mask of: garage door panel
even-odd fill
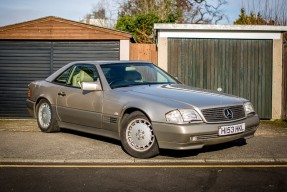
[[[29,44],[26,46],[21,46],[21,44],[17,43],[12,42],[14,43],[12,44],[4,44],[0,45],[0,49],[3,50],[7,51],[6,52],[11,51],[13,51],[11,52],[16,51],[20,49],[21,50],[24,52],[32,52],[33,50],[42,51],[46,52],[47,51],[47,47],[50,47],[51,42],[42,44],[43,43],[39,44],[35,43],[36,44]],[[25,42],[21,42],[25,44],[27,43]]]
[[[107,57],[111,54],[113,54],[113,52],[101,52],[92,54],[87,53],[83,53],[71,54],[72,53],[66,54],[54,54],[54,61],[61,60],[74,59],[81,59],[88,60],[85,58],[90,58],[94,60],[94,58],[102,57],[105,58],[109,58]]]
[[[39,62],[32,63],[34,62],[29,61],[23,62],[20,63],[20,62],[17,63],[10,61],[11,62],[5,61],[6,62],[2,64],[2,67],[11,67],[16,68],[14,67],[18,68],[16,67],[32,68],[36,67],[47,68],[46,66],[42,66],[37,63]]]
[[[183,82],[191,86],[215,90],[222,88],[223,92],[235,95],[249,99],[254,105],[256,110],[262,119],[270,119],[272,116],[272,48],[273,44],[272,40],[251,40],[213,39],[168,39],[168,68],[169,72],[178,77]]]
[[[5,117],[21,117],[28,116],[25,101],[27,97],[27,87],[29,82],[36,80],[44,79],[50,75],[54,71],[67,64],[67,63],[79,60],[119,60],[119,41],[52,41],[0,41],[0,100],[0,116]]]
[[[82,51],[89,52],[100,51],[118,51],[118,48],[114,46],[117,46],[117,44],[111,45],[106,45],[104,46],[100,44],[96,44],[91,46],[96,46],[94,47],[84,47],[77,45],[72,46],[74,47],[69,47],[73,45],[71,45],[66,47],[54,47],[54,51],[56,51],[58,53],[69,53],[70,51],[73,52],[77,52],[77,48],[81,50]]]
[[[5,66],[10,65],[8,66],[12,65],[16,67],[22,67],[22,64],[26,64],[26,67],[30,67],[31,65],[31,67],[37,65],[39,65],[39,61],[37,60],[32,60],[34,59],[28,60],[29,59],[22,60],[24,59],[19,60],[15,59],[9,60],[5,59],[5,62],[4,59],[0,59],[2,60],[0,61],[1,65]],[[48,61],[49,60],[44,61],[49,64],[50,64],[50,60]]]
[[[37,65],[33,67],[27,66],[26,65],[26,70],[24,71],[46,71],[50,69],[50,67],[49,66],[45,66]],[[18,73],[18,71],[15,71],[15,66],[14,66],[8,65],[10,66],[5,66],[1,67],[1,70],[5,71],[3,72],[8,72],[13,74],[14,73]]]
[[[287,33],[285,32],[283,36],[284,36],[283,45],[283,70],[282,68],[283,74],[283,86],[282,84],[283,89],[282,92],[283,90],[282,97],[283,95],[282,104],[282,116],[284,120],[287,120]]]
[[[73,61],[98,60],[119,60],[119,41],[96,41],[92,42],[72,41],[66,42],[54,42],[53,45],[53,71],[55,71],[66,64]]]

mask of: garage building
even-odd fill
[[[132,39],[132,35],[128,33],[95,26],[50,16],[31,21],[8,26],[0,27],[0,117],[23,117],[28,116],[25,103],[27,95],[27,87],[28,83],[34,80],[44,79],[52,73],[64,65],[72,61],[83,60],[129,60],[129,44]]]
[[[186,84],[196,87],[217,90],[249,99],[253,104],[261,119],[277,119],[284,118],[282,104],[287,97],[283,93],[282,85],[286,80],[282,72],[282,67],[287,65],[282,56],[283,35],[287,30],[287,26],[253,26],[231,25],[204,25],[182,24],[155,24],[154,28],[157,37],[158,55],[158,65],[173,75]]]

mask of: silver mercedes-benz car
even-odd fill
[[[259,123],[259,117],[255,112],[252,105],[248,100],[214,91],[204,90],[183,85],[178,80],[151,63],[135,61],[82,61],[69,63],[44,80],[31,82],[28,86],[28,97],[26,101],[28,109],[31,115],[37,118],[39,128],[44,132],[57,132],[62,128],[71,129],[113,138],[120,140],[125,151],[133,157],[142,158],[149,158],[159,154],[159,148],[182,150],[198,149],[204,146],[236,140],[242,138],[246,139],[253,136]]]

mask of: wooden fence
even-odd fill
[[[130,60],[136,60],[147,61],[151,62],[155,64],[157,64],[157,51],[156,44],[139,44],[131,43],[130,46]]]

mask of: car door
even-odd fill
[[[98,80],[98,74],[97,70],[95,66],[90,64],[75,64],[70,70],[69,76],[67,77],[65,86],[62,87],[58,93],[56,107],[59,118],[63,122],[92,127],[98,128],[102,128],[101,118],[102,114],[102,109],[103,91],[83,91],[80,86],[82,82],[92,82]]]

